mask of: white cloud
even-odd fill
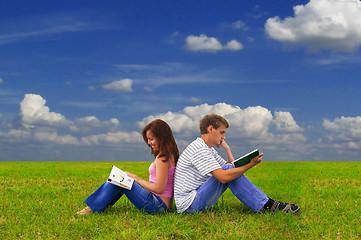
[[[143,89],[148,92],[152,92],[154,90],[152,88],[148,87],[144,87]]]
[[[93,116],[87,116],[82,118],[78,118],[72,121],[65,118],[61,113],[51,112],[48,106],[46,106],[46,100],[39,95],[35,94],[25,94],[24,98],[20,104],[20,114],[22,123],[33,126],[40,125],[40,126],[45,125],[52,127],[62,126],[61,127],[67,126],[70,127],[89,127],[94,128],[115,127],[120,125],[119,119],[113,118],[107,121],[100,121],[97,117]]]
[[[90,109],[100,109],[108,106],[109,105],[109,101],[72,101],[65,100],[61,101],[61,103],[62,105],[67,106],[79,108]]]
[[[341,118],[335,118],[333,122],[327,119],[324,120],[323,125],[326,130],[329,130],[335,132],[348,132],[348,133],[361,138],[361,118],[360,116],[354,117],[346,117],[342,116]]]
[[[199,133],[199,121],[203,116],[207,114],[214,113],[224,116],[229,113],[237,111],[238,107],[236,107],[223,103],[219,103],[215,105],[202,104],[197,106],[184,108],[182,111],[174,113],[173,112],[169,112],[161,114],[148,116],[141,121],[137,122],[137,125],[140,127],[144,126],[148,123],[158,118],[163,120],[167,122],[175,133],[178,133],[186,135]]]
[[[350,52],[355,50],[361,43],[361,30],[360,26],[361,18],[361,5],[359,0],[335,1],[337,0],[311,0],[307,5],[298,5],[294,7],[294,17],[288,17],[282,20],[278,17],[269,18],[265,25],[265,31],[270,37],[276,40],[287,43],[297,43],[306,44],[311,51],[316,51],[320,49],[331,49],[335,51],[339,51]]]
[[[115,81],[114,81],[108,84],[101,86],[105,89],[108,90],[118,91],[127,92],[132,92],[132,86],[133,80],[129,79],[121,79],[123,80]]]
[[[83,32],[92,30],[96,30],[109,29],[108,25],[102,25],[99,21],[95,22],[89,22],[88,18],[85,18],[84,11],[83,13],[75,12],[69,12],[55,12],[44,14],[39,14],[28,16],[19,16],[16,18],[12,19],[10,28],[8,28],[12,30],[6,33],[6,28],[2,27],[2,33],[0,36],[0,45],[7,44],[20,41],[31,41],[39,39],[48,38],[54,36],[59,36],[60,34],[69,33]]]
[[[95,86],[90,86],[89,85],[88,90],[93,91],[96,89]]]
[[[13,129],[12,129],[7,133],[0,133],[3,135],[2,137],[7,139],[8,142],[16,142],[16,141],[25,139],[29,138],[31,134],[29,130]]]
[[[238,20],[240,21],[237,21],[233,23],[232,22],[232,27],[237,29],[241,29],[245,31],[249,29],[248,28],[245,23],[245,22]]]
[[[143,127],[150,122],[156,119],[161,119],[165,121],[169,124],[172,129],[173,132],[178,133],[185,132],[189,133],[189,130],[194,130],[194,123],[192,119],[188,116],[182,113],[176,113],[169,112],[165,113],[156,115],[151,115],[145,118],[141,121],[137,122],[137,124],[140,128]]]
[[[20,104],[20,114],[23,122],[26,126],[30,126],[35,124],[56,125],[63,125],[69,123],[64,116],[59,113],[50,112],[49,108],[45,105],[47,101],[39,95],[33,94],[25,94],[24,98]]]
[[[194,51],[205,51],[214,52],[222,50],[228,50],[237,51],[242,49],[243,45],[237,41],[236,40],[232,40],[230,41],[224,46],[219,42],[217,38],[211,37],[207,37],[206,35],[202,34],[199,36],[191,35],[186,38],[186,42],[185,46],[187,50]]]
[[[103,127],[105,123],[106,125],[111,124],[112,124],[116,126],[120,124],[119,120],[115,118],[113,118],[108,121],[103,122],[98,119],[97,117],[93,116],[88,116],[86,117],[80,118],[74,121],[79,125],[86,125],[94,127]]]
[[[199,121],[204,115],[213,113],[218,114],[226,118],[232,129],[228,134],[234,138],[250,138],[267,143],[272,141],[276,134],[270,132],[270,127],[275,125],[279,135],[283,135],[283,139],[289,139],[291,138],[304,141],[306,139],[300,133],[293,134],[293,132],[302,130],[297,124],[290,113],[277,113],[274,118],[272,114],[268,109],[259,106],[242,109],[240,107],[229,105],[225,103],[219,103],[214,105],[202,104],[197,106],[184,108],[182,111],[174,113],[173,112],[169,112],[162,114],[148,116],[141,121],[137,122],[139,127],[143,126],[153,120],[159,118],[167,122],[175,133],[182,135],[192,135],[199,134]]]
[[[247,40],[250,42],[252,42],[256,39],[253,37],[249,37],[251,36],[247,37]]]
[[[242,109],[238,106],[235,106],[224,103],[219,103],[214,105],[204,104],[192,107],[187,107],[178,112],[169,112],[156,115],[151,115],[136,123],[139,127],[143,127],[147,123],[158,118],[162,119],[169,124],[176,137],[180,150],[184,149],[189,141],[200,135],[199,130],[199,122],[202,117],[207,114],[214,113],[218,114],[226,118],[230,125],[227,131],[226,136],[235,156],[239,155],[248,151],[252,148],[259,148],[266,154],[265,161],[272,159],[279,161],[304,160],[306,155],[308,160],[313,150],[313,146],[309,146],[308,141],[304,135],[296,130],[301,131],[291,114],[284,113],[272,115],[271,111],[261,106],[249,107]],[[224,154],[224,150],[220,150],[219,154]]]
[[[64,144],[79,145],[78,139],[77,138],[70,135],[59,136],[57,132],[55,131],[36,131],[38,132],[34,132],[34,139],[43,142],[50,142],[60,144]]]
[[[140,82],[144,82],[143,90],[147,91],[154,90],[158,87],[164,85],[186,84],[201,83],[210,84],[208,83],[231,81],[233,72],[232,74],[228,69],[221,68],[223,69],[217,68],[200,70],[193,65],[175,62],[168,62],[168,63],[139,65],[137,64],[119,64],[115,66],[120,74],[126,75],[138,80]]]
[[[353,117],[342,117],[340,118],[336,118],[332,121],[325,119],[323,122],[323,127],[330,132],[326,136],[326,140],[323,140],[333,144],[333,147],[338,148],[349,149],[349,148],[353,149],[358,148],[356,149],[361,149],[361,116]]]
[[[299,126],[290,112],[284,111],[272,112],[266,108],[259,106],[242,108],[224,103],[213,104],[215,105],[203,104],[188,107],[176,112],[168,112],[149,116],[135,124],[141,129],[152,120],[160,118],[169,123],[175,135],[180,151],[184,149],[190,141],[199,135],[199,120],[206,114],[215,113],[223,116],[231,123],[226,135],[232,148],[234,156],[243,153],[254,147],[259,147],[266,155],[265,160],[287,161],[292,160],[343,160],[342,156],[351,156],[346,159],[357,159],[361,148],[361,117],[342,117],[332,120],[324,119],[323,124],[324,129],[310,128],[304,129]],[[68,120],[62,114],[53,112],[46,105],[46,101],[41,96],[33,94],[27,94],[21,103],[20,114],[20,124],[9,124],[7,132],[0,132],[0,145],[5,146],[13,146],[13,149],[22,149],[22,153],[14,151],[5,153],[9,148],[3,148],[2,156],[14,156],[14,152],[23,159],[38,160],[41,152],[42,159],[75,160],[83,155],[83,159],[98,159],[104,153],[108,156],[104,159],[129,160],[129,156],[134,156],[134,152],[148,151],[139,131],[121,129],[121,122],[115,118],[103,121],[94,116],[89,116]],[[30,157],[30,154],[36,149],[36,155]],[[20,126],[25,124],[24,119],[29,127],[25,128]],[[220,150],[220,154],[224,154],[224,150]]]
[[[131,132],[125,132],[119,131],[117,132],[109,132],[105,134],[92,135],[88,136],[82,138],[82,142],[87,145],[101,145],[125,143],[139,143],[143,141],[143,137],[140,133],[135,131]]]
[[[75,119],[70,127],[71,132],[76,133],[82,133],[84,134],[94,132],[95,130],[110,129],[114,129],[116,130],[120,125],[119,119],[113,118],[107,121],[102,121],[97,118],[94,116],[87,116],[87,117]]]
[[[201,101],[199,98],[195,97],[191,97],[189,100],[190,102],[195,103],[200,103]]]
[[[0,85],[3,84],[3,80],[4,79],[0,78]]]
[[[274,122],[276,126],[277,130],[282,131],[290,132],[294,132],[303,131],[303,129],[297,125],[297,124],[292,115],[288,112],[275,112],[275,115]]]
[[[228,42],[224,48],[225,49],[233,50],[234,51],[241,50],[243,47],[243,45],[237,41],[236,40],[232,40]]]
[[[138,132],[123,132],[119,130],[121,124],[119,120],[113,117],[109,120],[103,121],[94,116],[87,116],[82,118],[78,118],[74,120],[68,120],[60,113],[51,112],[48,106],[46,106],[46,100],[39,95],[33,94],[26,94],[20,104],[20,127],[16,128],[17,124],[9,125],[11,129],[6,133],[1,133],[1,137],[11,142],[30,142],[34,141],[44,143],[53,143],[65,145],[95,145],[115,143],[138,143],[142,138]]]
[[[71,145],[78,145],[80,144],[77,138],[70,135],[58,135],[56,129],[46,128],[38,128],[36,129],[12,129],[8,131],[10,132],[4,133],[0,133],[1,136],[9,143],[29,143],[34,144],[34,142],[41,143],[49,144],[50,143],[54,143],[64,145],[68,144]]]
[[[76,32],[83,31],[89,29],[89,25],[88,24],[78,23],[74,23],[76,24],[63,25],[53,26],[49,28],[37,29],[39,30],[23,32],[12,34],[6,34],[0,35],[0,45],[27,39],[42,36],[42,37],[54,34],[57,34],[67,32]]]

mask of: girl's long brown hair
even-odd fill
[[[179,157],[179,153],[178,148],[176,143],[171,129],[168,124],[164,121],[159,119],[156,119],[144,127],[142,133],[144,141],[148,144],[148,140],[146,136],[146,133],[149,129],[158,140],[160,145],[159,149],[161,150],[157,151],[156,151],[152,148],[151,154],[152,153],[156,158],[160,153],[169,159],[173,154],[173,156],[175,161],[175,165],[177,162]]]

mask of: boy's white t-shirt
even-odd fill
[[[193,201],[196,195],[196,190],[212,176],[211,172],[223,166],[226,162],[217,152],[212,146],[211,148],[200,138],[198,138],[188,145],[188,146],[179,157],[176,168],[174,184],[174,196],[178,214],[179,213],[183,212],[189,208]]]

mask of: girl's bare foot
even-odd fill
[[[80,211],[76,213],[79,215],[84,215],[92,213],[92,209],[91,211],[90,207],[86,206],[88,207],[86,207]]]

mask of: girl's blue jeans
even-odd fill
[[[184,213],[202,212],[210,208],[219,198],[228,187],[229,187],[234,195],[242,202],[252,210],[256,212],[260,211],[268,200],[269,199],[265,193],[264,193],[249,180],[243,175],[236,179],[225,184],[223,184],[214,177],[210,177],[206,182],[197,189],[197,193],[195,198],[191,205]],[[226,170],[235,167],[231,164],[225,164],[221,169]]]
[[[161,199],[161,198],[153,194],[153,193],[139,185],[138,183],[134,182],[131,190],[119,187],[106,181],[93,193],[84,201],[91,209],[94,212],[100,213],[104,211],[108,206],[112,206],[117,200],[125,194],[130,201],[134,206],[140,210],[148,213],[155,214],[163,213],[167,210],[167,206]]]

